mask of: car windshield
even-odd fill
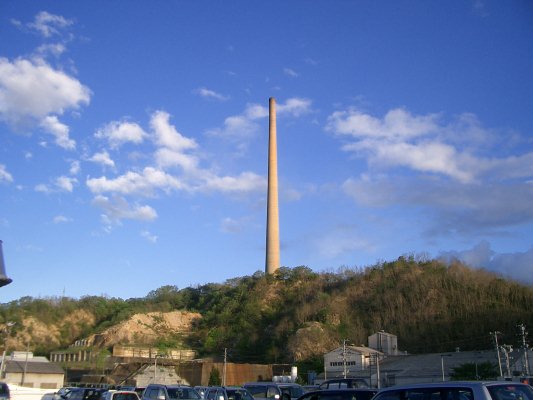
[[[199,394],[192,388],[168,388],[167,391],[170,399],[199,399],[201,398]]]
[[[246,390],[244,389],[227,389],[226,393],[227,391],[228,400],[254,400],[253,396]]]
[[[301,386],[288,386],[284,387],[282,386],[281,388],[283,393],[287,393],[289,394],[291,398],[297,398],[304,394],[304,392]]]
[[[500,385],[492,385],[487,387],[491,396],[493,400],[533,400],[533,387],[526,385],[504,384]]]
[[[112,400],[139,400],[139,398],[137,394],[135,393],[123,393],[117,392],[119,393],[113,393],[112,396]]]

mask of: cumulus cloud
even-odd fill
[[[72,175],[76,175],[80,172],[81,168],[80,163],[78,160],[73,160],[75,161],[72,161],[70,166],[69,173]]]
[[[131,205],[124,198],[119,196],[115,196],[111,198],[101,195],[97,195],[93,200],[93,204],[102,209],[104,213],[102,216],[103,221],[108,224],[118,224],[121,220],[126,219],[145,221],[154,221],[157,217],[157,212],[151,207],[147,205],[141,205],[137,204]]]
[[[115,163],[114,162],[111,158],[108,152],[104,150],[104,151],[96,153],[91,157],[89,158],[89,162],[90,161],[106,166],[114,168],[115,167]]]
[[[81,105],[90,103],[91,91],[76,79],[62,71],[56,70],[42,60],[29,60],[20,58],[12,62],[5,58],[0,58],[0,119],[14,127],[23,127],[40,121],[53,114],[61,114],[69,109],[78,109]],[[54,125],[52,121],[42,123]]]
[[[66,192],[70,193],[74,191],[74,187],[78,182],[76,178],[64,176],[60,176],[54,180],[51,184],[47,185],[48,184],[39,184],[35,186],[35,191],[45,193],[62,192]]]
[[[229,99],[229,97],[221,94],[209,89],[202,87],[195,90],[193,92],[201,97],[209,99],[213,99],[221,101],[225,101]]]
[[[141,231],[140,235],[148,241],[152,243],[156,243],[158,239],[158,237],[157,236],[152,234],[148,231]]]
[[[207,174],[205,178],[205,183],[201,187],[202,190],[222,192],[225,193],[246,192],[257,191],[262,191],[266,190],[266,184],[267,186],[266,178],[251,172],[244,172],[237,176],[217,176],[213,174]]]
[[[173,125],[169,123],[170,115],[163,111],[157,111],[151,116],[150,124],[155,136],[155,142],[160,146],[168,148],[177,151],[181,151],[189,149],[193,149],[197,147],[197,144],[194,139],[188,138],[179,133]]]
[[[164,168],[178,166],[182,168],[186,171],[195,171],[198,167],[199,160],[196,156],[187,154],[181,152],[166,148],[161,148],[156,151],[155,156],[156,162],[159,167]]]
[[[459,260],[473,267],[481,267],[500,274],[505,277],[528,283],[533,285],[533,246],[524,252],[506,253],[497,253],[491,249],[490,243],[486,241],[481,241],[470,249],[458,251],[454,250],[440,253],[439,257],[448,262],[455,260]]]
[[[27,24],[27,27],[36,31],[46,38],[59,34],[61,30],[69,26],[73,25],[73,21],[65,18],[61,16],[49,13],[45,11],[40,11],[35,17],[33,22]]]
[[[122,214],[115,210],[120,205],[126,206],[126,198],[158,196],[161,192],[169,195],[173,192],[180,191],[185,191],[189,193],[216,192],[231,195],[237,195],[266,190],[266,178],[248,171],[235,175],[223,175],[214,169],[201,166],[198,154],[198,145],[196,141],[178,132],[175,126],[170,123],[170,115],[163,111],[155,111],[150,118],[150,137],[156,147],[151,158],[153,165],[147,166],[140,170],[131,170],[115,177],[103,176],[86,178],[86,184],[89,190],[96,195],[97,200],[93,204],[109,210],[104,213],[103,220],[109,227],[121,219]],[[116,144],[125,142],[122,135],[120,140],[113,132],[118,132],[117,124],[110,129],[99,130],[98,137],[108,140],[114,138]],[[106,150],[93,155],[89,160],[110,166],[115,166]],[[247,118],[262,118],[265,110],[251,105],[246,111]],[[112,202],[103,194],[114,196]],[[137,131],[142,131],[142,127],[138,127]],[[131,212],[131,208],[126,208]]]
[[[107,192],[118,193],[128,195],[135,194],[148,196],[153,195],[156,190],[170,191],[171,190],[182,190],[187,188],[185,184],[173,176],[152,167],[146,167],[141,173],[137,172],[131,171],[114,179],[109,179],[104,176],[97,178],[88,178],[86,184],[93,193],[103,193]]]
[[[0,183],[2,182],[6,182],[10,183],[13,182],[13,178],[11,174],[7,171],[6,166],[2,164],[0,164]]]
[[[47,43],[49,44],[44,44],[38,47],[36,51],[38,55],[45,57],[50,54],[56,57],[58,57],[62,55],[66,50],[66,46],[64,44],[60,43],[53,43],[55,44]]]
[[[76,146],[76,142],[69,137],[69,127],[66,125],[60,122],[56,116],[47,116],[41,121],[40,126],[48,133],[49,133],[55,137],[55,143],[59,146],[67,150],[74,150]]]
[[[55,224],[65,223],[72,222],[72,219],[62,215],[59,215],[54,217],[53,222]]]
[[[299,74],[297,72],[290,68],[284,68],[283,73],[284,71],[284,74],[290,77],[291,77],[295,78],[299,76]]]
[[[115,149],[129,142],[135,144],[141,144],[148,135],[138,124],[126,121],[112,121],[96,131],[94,136],[99,139],[107,140],[111,148]]]
[[[229,138],[246,138],[251,136],[259,130],[259,124],[255,121],[268,117],[269,111],[267,107],[257,104],[248,104],[245,109],[241,114],[225,118],[223,127],[209,130],[206,132],[211,135]],[[300,98],[290,98],[284,103],[276,104],[276,112],[278,116],[287,116],[297,117],[310,112],[311,100]]]
[[[343,111],[337,111],[329,116],[326,130],[332,132],[344,141],[342,149],[366,160],[371,170],[379,171],[390,170],[397,167],[403,167],[412,172],[432,174],[453,179],[463,184],[478,183],[486,179],[493,181],[518,178],[533,178],[533,152],[517,155],[490,158],[475,153],[486,154],[479,149],[485,149],[492,144],[492,134],[481,127],[476,115],[465,113],[447,123],[443,123],[440,114],[414,115],[404,109],[394,109],[386,113],[382,119],[366,114],[354,109]]]

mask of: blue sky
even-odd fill
[[[268,97],[277,99],[281,262],[286,267],[305,265],[316,271],[334,271],[343,267],[363,267],[408,254],[461,259],[475,267],[483,267],[532,285],[533,275],[533,4],[528,1],[314,1],[239,1],[4,1],[0,3],[0,228],[7,274],[14,282],[1,289],[0,302],[22,297],[104,295],[126,298],[143,296],[162,285],[185,286],[215,282],[264,270],[268,123]]]

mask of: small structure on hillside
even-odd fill
[[[388,333],[382,330],[368,337],[368,346],[383,353],[388,356],[394,356],[399,355],[398,344],[398,340],[396,335]]]
[[[4,374],[1,379],[7,383],[31,388],[56,389],[63,387],[64,383],[64,372],[62,368],[56,364],[50,362],[44,357],[35,357],[32,352],[17,351],[12,353],[4,362]]]

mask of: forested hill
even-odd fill
[[[155,344],[163,347],[182,346],[196,349],[203,355],[222,354],[227,347],[232,362],[290,362],[313,359],[338,346],[344,338],[355,345],[366,344],[368,335],[381,330],[398,335],[399,350],[415,353],[452,351],[457,347],[465,350],[492,348],[489,332],[502,331],[501,343],[517,345],[517,323],[533,328],[533,287],[519,284],[482,270],[475,270],[458,263],[447,265],[435,260],[423,261],[402,257],[395,261],[383,263],[363,269],[344,269],[335,273],[314,273],[308,267],[281,268],[275,276],[266,276],[262,273],[232,279],[220,284],[213,283],[195,287],[179,288],[171,284],[150,292],[145,298],[123,299],[90,296],[79,299],[61,298],[24,298],[0,305],[0,327],[7,321],[15,321],[10,339],[15,344],[17,337],[30,341],[35,352],[47,355],[49,351],[68,346],[75,340],[101,331],[138,313],[179,310],[195,311],[202,315],[188,336],[160,338]],[[57,332],[57,339],[50,340],[50,332]],[[38,325],[48,329],[36,329]]]

